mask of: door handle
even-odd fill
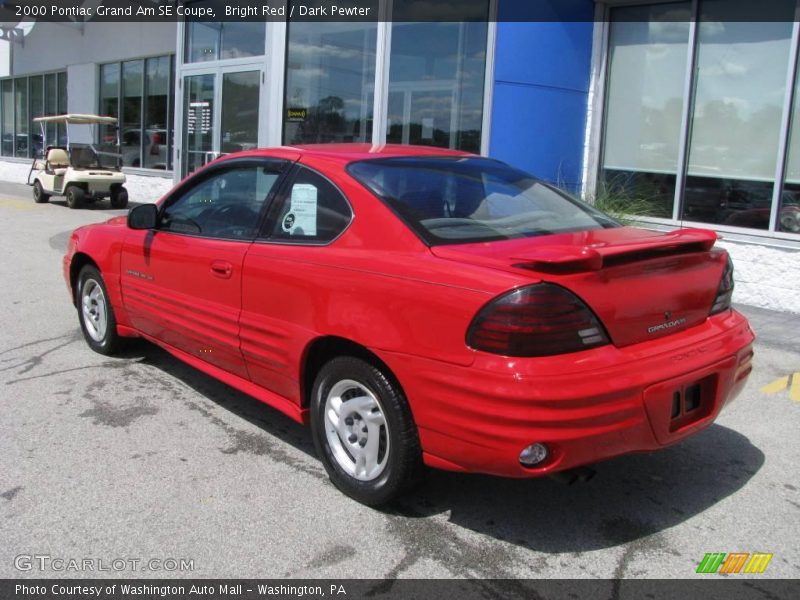
[[[212,274],[218,277],[227,279],[231,277],[233,269],[232,264],[226,261],[219,260],[215,260],[211,262],[211,270]]]

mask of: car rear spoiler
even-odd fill
[[[563,273],[600,270],[605,267],[670,255],[707,251],[711,249],[719,237],[716,232],[704,229],[692,228],[666,233],[659,233],[647,238],[641,238],[631,242],[611,243],[604,245],[595,244],[584,246],[561,245],[545,246],[527,251],[511,257],[515,267],[541,271]]]

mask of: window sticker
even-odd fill
[[[290,209],[288,213],[284,216],[281,224],[283,231],[296,235],[317,236],[317,219],[318,189],[315,185],[298,183],[292,186]]]

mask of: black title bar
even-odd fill
[[[490,9],[490,0],[344,0],[50,0],[0,0],[0,21],[8,29],[23,20],[59,22],[159,22],[180,20],[210,22],[254,21],[361,22],[394,21],[399,22],[454,22],[487,21],[520,22],[588,22],[608,18],[618,21],[635,21],[641,19],[641,12],[626,10],[624,6],[598,13],[592,0],[496,0],[494,13]],[[796,20],[795,3],[787,0],[727,0],[720,19],[720,3],[714,3],[714,21],[786,22]],[[692,18],[685,9],[666,12],[660,21],[685,21]],[[702,0],[698,20],[704,21]]]

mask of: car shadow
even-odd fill
[[[521,480],[429,470],[419,488],[382,509],[389,516],[418,520],[447,513],[449,523],[493,538],[545,553],[583,552],[617,546],[658,534],[703,512],[744,487],[765,463],[765,455],[743,435],[722,425],[714,424],[703,432],[669,448],[657,452],[633,454],[603,462],[593,467],[598,473],[589,481],[567,485],[550,478]],[[179,380],[209,400],[256,426],[264,433],[316,458],[309,430],[281,413],[178,360],[162,349],[143,341],[136,341],[124,356],[138,358]]]
[[[109,199],[104,199],[91,202],[85,202],[79,210],[100,210],[112,212],[118,212],[121,214],[126,214],[131,209],[145,203],[139,202],[129,201],[127,207],[123,209],[111,208]],[[64,208],[68,208],[65,198],[60,197],[56,198],[51,198],[48,200],[49,204],[56,205]]]

